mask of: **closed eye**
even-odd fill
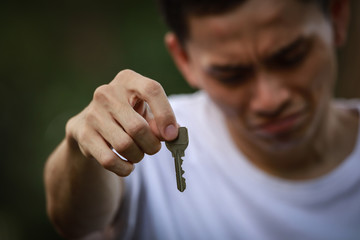
[[[306,40],[302,38],[300,38],[289,46],[282,49],[277,53],[266,60],[266,65],[276,68],[285,69],[292,68],[297,66],[302,63],[308,54],[310,50],[312,45],[312,41],[310,40]]]
[[[254,72],[253,68],[249,66],[243,67],[245,66],[231,65],[226,65],[222,66],[218,65],[214,65],[214,66],[209,67],[206,71],[209,76],[222,84],[229,86],[231,86],[238,85],[243,83],[253,76]]]

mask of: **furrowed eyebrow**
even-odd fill
[[[272,61],[272,60],[288,54],[295,50],[304,44],[306,44],[310,41],[308,39],[302,36],[299,37],[292,42],[276,51],[272,54],[265,58],[265,62],[267,62]],[[253,69],[253,65],[231,64],[227,64],[221,65],[213,64],[215,65],[211,65],[205,70],[209,73],[213,73],[232,72],[245,72],[250,71]]]
[[[295,52],[301,48],[305,47],[306,48],[309,44],[310,46],[310,39],[303,37],[305,36],[300,36],[292,42],[287,45],[282,47],[267,57],[265,57],[264,62],[268,62],[271,63],[275,60],[283,57],[293,53],[295,50]],[[204,70],[209,74],[213,74],[232,73],[243,73],[248,74],[253,71],[255,66],[246,64],[223,64],[225,65],[218,64],[214,64],[209,66]]]
[[[211,65],[207,68],[205,70],[206,73],[210,76],[214,78],[219,82],[223,84],[228,86],[232,86],[240,84],[246,81],[247,80],[253,75],[254,71],[254,67],[250,65],[242,65],[234,64],[236,65],[230,64],[226,64],[222,65]]]
[[[252,66],[248,65],[242,65],[238,64],[240,65],[212,65],[207,68],[207,72],[212,73],[230,72],[237,72],[248,71],[252,69]]]
[[[308,40],[301,36],[291,43],[281,48],[274,53],[267,57],[266,61],[271,61],[271,60],[285,55],[291,53],[291,51],[295,50],[296,49],[303,44],[307,42],[308,42]]]

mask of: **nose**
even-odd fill
[[[272,117],[277,115],[281,113],[289,104],[291,95],[290,90],[283,82],[276,78],[270,75],[266,74],[261,74],[256,79],[253,87],[252,96],[250,102],[250,108],[256,115],[264,117]]]

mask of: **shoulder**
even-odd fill
[[[351,99],[338,98],[333,101],[333,104],[337,107],[351,109],[360,109],[360,99],[357,98]]]
[[[354,123],[354,126],[358,126],[360,118],[360,99],[335,99],[333,102],[333,106],[337,109],[343,112],[343,114],[347,115]]]

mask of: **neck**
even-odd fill
[[[282,178],[296,180],[302,180],[315,178],[323,175],[331,171],[339,165],[354,149],[357,138],[359,119],[358,114],[351,110],[339,109],[331,105],[325,116],[312,135],[300,143],[288,149],[279,151],[274,151],[273,149],[265,148],[246,138],[242,138],[243,134],[237,134],[236,126],[228,122],[227,125],[237,146],[248,158],[250,162],[265,172]]]

